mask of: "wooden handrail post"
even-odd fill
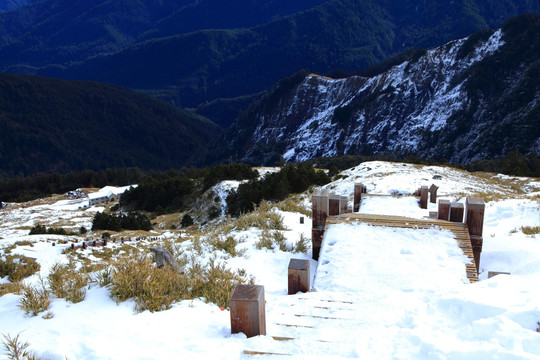
[[[454,222],[458,222],[462,223],[463,221],[464,211],[464,207],[462,203],[454,202],[452,202],[450,208],[450,221]]]
[[[318,260],[319,255],[327,217],[329,212],[329,206],[328,191],[315,191],[312,196],[312,257],[314,260]]]
[[[425,209],[427,209],[428,193],[428,187],[426,186],[422,186],[420,190],[420,203],[419,201],[420,208]]]
[[[231,334],[243,332],[248,338],[260,335],[266,335],[265,305],[264,294],[264,287],[257,285],[237,285],[234,290],[230,300]]]
[[[289,263],[288,270],[288,294],[290,295],[295,294],[299,292],[308,292],[310,289],[310,264],[309,260],[295,259],[291,259]]]
[[[474,197],[467,197],[465,204],[465,222],[467,225],[471,239],[471,244],[473,251],[477,269],[478,272],[481,255],[483,242],[482,232],[483,234],[483,227],[485,207],[485,203],[483,199]]]
[[[448,200],[441,199],[439,200],[438,209],[438,219],[444,220],[448,221],[450,216],[450,201]]]
[[[353,212],[357,212],[359,211],[362,197],[362,194],[366,192],[366,188],[363,184],[359,183],[355,183],[354,188],[354,189]]]

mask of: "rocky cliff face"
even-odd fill
[[[513,150],[519,150],[524,153],[540,152],[540,84],[536,79],[540,79],[540,21],[538,16],[526,16],[509,20],[502,29],[481,32],[434,49],[419,53],[385,72],[369,78],[354,76],[343,79],[332,79],[312,74],[308,75],[288,92],[278,88],[236,123],[229,134],[237,134],[232,147],[239,159],[256,163],[274,162],[280,157],[289,163],[316,157],[355,154],[389,153],[398,156],[413,154],[428,158],[445,158],[453,162],[465,163],[476,160],[501,155]],[[252,129],[251,136],[241,136],[247,123]],[[276,92],[283,94],[276,99]]]

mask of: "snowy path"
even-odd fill
[[[437,325],[445,316],[435,305],[443,292],[447,293],[449,288],[461,289],[468,281],[464,265],[469,260],[462,252],[450,231],[437,229],[406,229],[381,227],[362,224],[337,224],[329,227],[325,235],[314,285],[314,292],[287,297],[281,304],[273,305],[267,316],[268,330],[269,335],[295,339],[288,341],[273,341],[268,337],[255,340],[253,350],[279,354],[289,354],[295,357],[322,357],[399,359],[401,354],[421,353],[429,350],[430,346],[415,333],[414,328],[418,321],[431,324],[436,334]],[[444,328],[440,336],[444,338]]]

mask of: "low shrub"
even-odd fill
[[[29,285],[22,285],[22,297],[20,298],[19,307],[24,311],[26,315],[35,316],[44,311],[48,310],[50,306],[51,302],[51,295],[44,285],[42,280],[39,286]]]
[[[18,282],[34,274],[40,270],[40,266],[35,259],[19,255],[9,255],[5,257],[5,260],[0,258],[0,278],[7,276],[11,282]]]
[[[88,275],[77,270],[75,264],[71,262],[65,265],[57,262],[51,268],[48,277],[49,287],[54,295],[59,298],[64,298],[68,301],[75,303],[83,301],[86,295],[86,287],[90,279]]]
[[[283,217],[278,213],[272,210],[273,205],[268,202],[262,201],[259,206],[256,206],[252,212],[241,215],[234,222],[234,226],[239,230],[247,230],[252,227],[255,227],[264,230],[287,230],[283,224]]]
[[[136,256],[138,257],[120,259],[111,265],[112,280],[110,284],[111,294],[117,301],[123,301],[134,298],[135,304],[135,311],[140,312],[147,310],[152,312],[169,309],[173,303],[185,299],[204,298],[209,302],[213,302],[222,307],[226,307],[235,286],[241,283],[254,282],[244,274],[235,273],[226,268],[224,264],[216,264],[215,260],[211,260],[208,266],[202,266],[199,262],[192,260],[184,274],[174,270],[167,266],[160,268],[155,267],[147,256]]]
[[[124,301],[133,298],[135,301],[135,310],[139,312],[146,310],[153,312],[169,309],[173,303],[182,299],[189,298],[189,283],[185,275],[166,266],[162,268],[156,268],[148,257],[139,256],[134,258],[124,258],[119,260],[112,264],[112,270],[111,295],[119,301]]]
[[[4,352],[8,359],[13,360],[39,360],[34,353],[28,350],[30,345],[28,342],[24,342],[19,338],[19,334],[12,338],[8,335],[3,334],[3,339],[2,341]]]
[[[275,249],[273,248],[278,248],[282,251],[288,251],[286,239],[281,231],[277,231],[263,230],[260,235],[259,240],[255,244],[256,248],[259,249],[266,248],[270,250]]]
[[[225,252],[234,257],[243,255],[243,251],[237,251],[236,246],[239,242],[232,236],[225,237],[218,235],[213,237],[209,240],[209,244],[213,246],[216,250],[220,250]]]
[[[295,244],[293,252],[298,253],[306,253],[309,247],[309,240],[305,237],[303,233],[301,233],[300,236],[300,238],[296,244]]]
[[[522,232],[527,235],[531,235],[540,234],[540,226],[532,227],[528,226],[524,226],[522,227],[521,228]]]

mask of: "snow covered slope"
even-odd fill
[[[181,248],[185,256],[198,258],[204,265],[211,257],[233,269],[243,269],[265,287],[267,335],[296,338],[290,341],[277,341],[270,336],[247,338],[242,334],[230,335],[230,312],[200,298],[178,302],[167,311],[134,313],[134,301],[115,303],[109,289],[90,282],[85,301],[75,304],[55,298],[51,306],[52,318],[27,317],[19,307],[21,296],[9,293],[0,297],[0,334],[19,335],[39,357],[50,359],[151,359],[155,358],[224,359],[246,359],[245,350],[292,354],[295,359],[333,359],[358,358],[381,359],[540,359],[540,289],[540,234],[526,235],[521,227],[540,227],[540,179],[510,177],[494,174],[472,174],[448,168],[384,162],[368,162],[342,172],[342,178],[325,186],[333,191],[350,197],[355,181],[366,184],[370,193],[384,195],[401,194],[399,202],[389,205],[373,196],[361,209],[375,213],[389,211],[410,216],[425,216],[429,210],[420,210],[409,194],[420,185],[438,184],[441,198],[461,200],[468,195],[480,195],[487,200],[480,281],[470,285],[464,275],[464,258],[450,233],[437,229],[416,230],[379,227],[362,224],[333,226],[326,234],[319,264],[311,260],[314,292],[287,296],[287,266],[291,258],[309,259],[312,254],[256,248],[265,231],[255,227],[244,229],[230,227],[220,235],[238,239],[237,250],[241,254],[233,257],[185,233],[158,229],[149,235],[155,238],[130,244],[141,249],[161,241],[171,241]],[[50,245],[59,235],[26,235],[33,219],[49,226],[60,217],[75,229],[89,220],[89,213],[96,210],[70,208],[54,199],[25,205],[24,212],[13,203],[1,210],[0,251],[2,255],[13,244],[12,253],[35,257],[42,266],[41,275],[45,279],[52,264],[67,261],[64,244]],[[311,221],[299,222],[301,214],[273,209],[280,215],[287,230],[281,230],[288,248],[301,236],[310,236]],[[81,249],[76,255],[96,263],[100,251],[117,253],[120,244],[110,242],[106,248]],[[487,271],[502,271],[512,273],[487,279]],[[285,327],[282,323],[310,326],[306,327]],[[24,281],[39,283],[37,275]]]
[[[537,79],[537,61],[540,50],[540,38],[532,34],[540,32],[538,16],[517,18],[495,31],[484,31],[424,52],[420,52],[373,77],[354,76],[342,79],[333,79],[312,74],[307,76],[289,91],[280,86],[264,101],[241,118],[229,134],[235,138],[232,152],[246,162],[261,163],[276,161],[281,156],[285,161],[294,162],[322,156],[334,156],[348,154],[388,153],[397,156],[412,154],[425,158],[445,158],[452,162],[467,163],[476,160],[503,155],[513,150],[518,150],[524,153],[540,153],[539,105],[540,89]],[[248,136],[242,137],[242,130],[249,125],[253,127]]]

